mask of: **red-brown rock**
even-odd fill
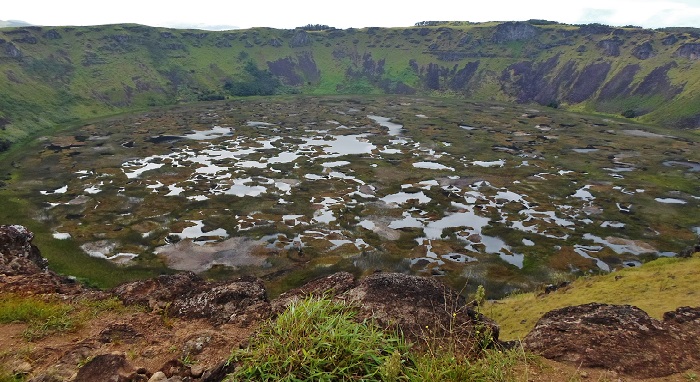
[[[578,366],[603,368],[639,378],[660,377],[684,371],[698,364],[700,347],[696,340],[689,342],[687,334],[676,326],[667,324],[649,317],[644,311],[630,305],[610,305],[593,303],[559,309],[546,313],[524,340],[524,348],[550,359],[571,363]]]

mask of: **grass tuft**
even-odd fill
[[[73,310],[72,306],[66,303],[42,299],[32,296],[27,297],[14,295],[5,295],[0,298],[0,323],[26,323],[28,325],[23,334],[26,339],[30,341],[38,339],[55,332],[59,332],[72,330],[76,327],[76,323],[70,314]]]
[[[384,331],[367,321],[356,322],[353,307],[325,299],[309,298],[292,305],[274,321],[267,322],[251,340],[248,348],[234,351],[229,360],[237,365],[235,372],[228,376],[227,381],[297,381],[304,380],[325,381],[348,380],[381,381],[512,381],[522,374],[523,360],[527,361],[523,350],[484,350],[477,359],[454,351],[451,346],[443,347],[436,343],[429,346],[429,350],[414,350],[397,333]],[[422,346],[415,349],[426,349]]]
[[[252,345],[245,349],[235,351],[229,360],[240,365],[230,377],[230,381],[253,380],[269,381],[324,380],[345,380],[349,379],[380,380],[382,372],[387,375],[397,376],[399,367],[408,348],[400,337],[388,334],[370,323],[366,322],[358,323],[353,320],[355,312],[343,304],[324,299],[310,298],[293,304],[273,322],[269,322],[250,342]]]
[[[34,341],[55,333],[69,332],[80,328],[83,323],[97,317],[106,312],[121,312],[127,309],[116,297],[100,300],[84,300],[74,304],[48,299],[44,299],[34,296],[22,296],[11,294],[0,296],[0,323],[17,323],[28,324],[22,336],[29,341]]]
[[[35,297],[28,297],[13,295],[4,295],[0,297],[0,323],[29,323],[37,321],[45,321],[58,316],[62,316],[70,312],[73,308],[69,305],[64,303],[52,301],[48,301]]]

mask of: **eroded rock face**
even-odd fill
[[[700,43],[688,43],[680,46],[675,53],[676,56],[696,60],[700,59]]]
[[[660,377],[687,370],[698,362],[699,347],[697,340],[690,341],[689,332],[649,317],[644,311],[630,305],[611,305],[593,303],[554,310],[544,315],[524,340],[524,348],[553,360],[567,362],[585,367],[598,367],[616,371],[630,376],[643,378]],[[696,313],[687,313],[679,312],[677,316],[692,316],[697,321]]]
[[[266,296],[266,291],[261,280],[250,278],[212,285],[204,288],[198,288],[195,292],[174,301],[169,311],[176,316],[186,318],[206,318],[215,324],[232,323],[241,326],[249,326],[270,316],[270,305]]]
[[[290,47],[295,48],[307,46],[311,45],[312,41],[309,35],[306,31],[302,30],[297,30],[289,43]]]
[[[504,43],[512,41],[521,41],[533,39],[537,36],[540,29],[526,22],[505,22],[497,26],[494,33],[493,40],[496,43]]]
[[[0,229],[0,293],[44,294],[78,295],[89,293],[94,297],[101,297],[99,292],[88,290],[74,280],[69,278],[60,276],[47,269],[47,261],[42,257],[38,248],[31,243],[35,235],[22,226],[14,225],[2,225]]]
[[[633,50],[632,54],[637,58],[641,60],[645,60],[654,56],[655,54],[655,50],[654,52],[653,45],[648,41],[647,41],[642,44],[638,46]]]
[[[0,273],[7,275],[32,274],[40,272],[46,268],[47,264],[46,260],[42,258],[39,249],[31,243],[35,235],[23,226],[15,225],[2,225],[0,228]]]
[[[606,40],[603,40],[598,43],[597,46],[602,49],[604,54],[608,56],[614,57],[618,57],[620,54],[620,47],[622,46],[622,42],[616,39],[610,39]]]
[[[248,278],[219,283],[208,282],[191,272],[172,275],[165,275],[152,279],[133,282],[121,285],[113,290],[114,294],[126,304],[147,306],[153,310],[165,310],[173,316],[185,318],[204,318],[215,324],[231,323],[246,326],[269,316],[270,312],[270,306],[266,296],[266,291],[260,279]]]

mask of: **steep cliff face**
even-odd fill
[[[599,25],[573,26],[553,23],[509,22],[499,24],[441,23],[403,28],[333,29],[314,31],[261,28],[220,32],[163,29],[134,25],[79,27],[32,27],[0,29],[0,117],[3,121],[1,135],[13,140],[44,126],[141,107],[223,98],[232,95],[294,93],[319,94],[351,93],[426,94],[442,93],[472,98],[548,105],[640,117],[642,121],[684,128],[700,127],[700,102],[697,89],[700,84],[700,35],[694,29],[648,30],[636,28],[615,28]]]

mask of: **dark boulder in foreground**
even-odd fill
[[[126,304],[146,306],[153,310],[166,310],[172,316],[190,319],[201,318],[206,319],[215,324],[231,323],[246,326],[268,317],[270,313],[270,305],[266,296],[266,291],[261,280],[254,278],[243,278],[225,282],[208,282],[191,272],[172,275],[164,275],[156,278],[128,283],[122,285],[114,289],[113,293]]]
[[[667,313],[668,319],[663,322],[652,318],[638,308],[627,305],[611,305],[592,303],[564,308],[546,313],[524,340],[525,349],[539,354],[547,358],[584,367],[598,367],[641,378],[661,377],[684,371],[698,364],[700,360],[700,344],[697,340],[697,333],[700,326],[700,308],[683,308],[673,313]]]
[[[345,292],[338,297],[359,307],[361,318],[371,319],[383,326],[398,328],[408,338],[413,340],[423,338],[427,336],[448,337],[462,341],[465,346],[472,347],[475,340],[482,345],[498,344],[499,328],[495,322],[474,310],[460,294],[433,278],[414,276],[396,273],[377,273],[361,279],[356,287]]]

